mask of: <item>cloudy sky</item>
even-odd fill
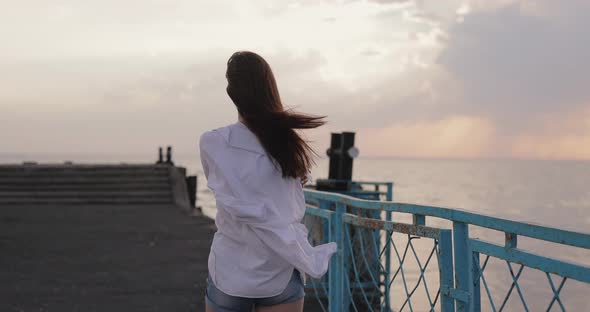
[[[273,67],[285,105],[310,114],[327,115],[328,125],[305,133],[319,152],[327,148],[330,132],[355,131],[362,156],[497,158],[590,159],[590,41],[586,39],[590,23],[590,2],[583,0],[556,1],[552,0],[450,0],[446,1],[402,0],[251,0],[26,0],[14,1],[0,0],[0,154],[97,153],[101,152],[152,154],[157,145],[172,144],[179,153],[196,153],[198,137],[203,131],[237,121],[237,112],[225,92],[225,63],[233,51],[251,50],[263,55]]]

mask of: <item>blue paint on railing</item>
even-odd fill
[[[521,288],[520,278],[525,267],[540,270],[546,274],[552,297],[548,299],[547,311],[557,307],[563,311],[567,308],[560,295],[568,278],[590,285],[590,266],[552,258],[553,254],[538,254],[516,248],[519,236],[590,250],[590,234],[490,216],[459,209],[401,203],[393,202],[393,182],[366,182],[350,181],[350,192],[326,192],[304,189],[307,206],[306,223],[314,217],[317,223],[308,224],[310,239],[313,243],[337,242],[339,248],[331,260],[328,275],[320,280],[310,280],[306,285],[325,311],[399,311],[403,310],[416,311],[416,302],[411,301],[419,288],[424,290],[425,298],[421,304],[428,306],[428,311],[478,311],[484,310],[503,311],[512,295],[522,303],[522,310],[529,310],[529,305]],[[508,291],[502,298],[502,302],[493,301],[497,296],[486,280],[486,269],[490,258],[505,262],[511,279]],[[469,236],[469,225],[505,232],[505,243],[501,245]],[[420,238],[431,240],[433,244],[426,261],[421,260],[416,251],[414,240]],[[429,217],[449,220],[453,224],[451,229],[425,226]],[[433,262],[438,266],[438,289],[434,289],[426,277]],[[392,286],[394,282],[402,283],[405,298],[395,303],[392,298]],[[419,267],[417,280],[410,283],[405,266],[410,260]],[[392,213],[406,213],[412,215],[412,223],[392,222]],[[401,245],[392,238],[394,234],[407,236],[405,243]],[[488,303],[484,306],[482,300],[482,291]],[[362,186],[372,186],[374,190],[364,190]],[[562,277],[555,282],[554,276]]]

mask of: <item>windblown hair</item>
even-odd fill
[[[307,129],[319,127],[327,122],[322,119],[327,116],[316,116],[295,112],[291,109],[284,110],[275,79],[270,66],[262,57],[255,53],[247,51],[240,51],[233,54],[228,60],[226,76],[228,82],[227,91],[247,127],[256,135],[265,150],[280,167],[282,171],[282,177],[304,177],[314,162],[312,154],[319,156],[294,129]]]

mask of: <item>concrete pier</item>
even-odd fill
[[[0,205],[0,312],[23,311],[204,311],[204,295],[207,272],[207,258],[212,237],[215,230],[213,221],[204,217],[192,217],[175,205]]]
[[[207,260],[215,228],[213,220],[195,215],[189,206],[183,169],[167,165],[0,165],[0,312],[74,311],[91,312],[204,311],[204,300],[207,272]],[[313,298],[306,300],[306,311],[315,311]]]
[[[184,169],[166,164],[155,165],[147,164],[131,165],[26,164],[22,165],[0,165],[0,311],[203,311],[208,253],[215,228],[213,221],[204,217],[193,216],[188,201]]]

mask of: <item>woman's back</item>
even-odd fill
[[[305,201],[300,178],[282,177],[281,170],[275,166],[254,133],[241,121],[230,125],[208,131],[202,134],[199,141],[201,160],[208,182],[208,186],[214,193],[218,210],[216,220],[218,230],[214,237],[209,258],[209,271],[215,285],[226,294],[243,297],[265,297],[277,295],[285,288],[295,268],[314,277],[319,277],[326,272],[330,256],[336,249],[335,242],[314,248],[307,242],[307,230],[301,222],[305,212]]]

